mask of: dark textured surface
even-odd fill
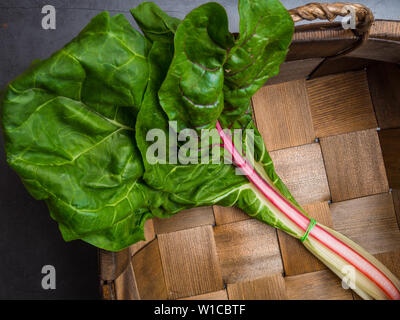
[[[4,87],[7,82],[25,70],[33,59],[42,59],[48,57],[51,53],[60,48],[74,37],[90,19],[103,10],[107,10],[113,13],[124,13],[135,26],[133,19],[130,15],[129,9],[138,5],[142,0],[69,0],[65,1],[59,0],[0,0],[0,88]],[[396,0],[359,0],[355,2],[369,6],[373,11],[377,19],[399,19],[400,1]],[[159,4],[161,8],[171,15],[182,18],[191,10],[199,5],[209,1],[205,0],[159,0],[154,2]],[[40,9],[47,4],[53,5],[57,11],[57,30],[42,30],[41,25],[41,20],[43,16]],[[238,0],[219,0],[218,2],[226,8],[229,19],[230,29],[234,32],[238,32],[239,19],[237,11]],[[302,0],[281,0],[287,9],[292,8],[312,1]]]
[[[75,298],[90,299],[98,297],[98,283],[97,250],[89,245],[82,242],[65,243],[62,239],[55,222],[51,220],[44,202],[35,201],[27,192],[15,173],[6,165],[2,140],[0,146],[0,212],[2,221],[0,225],[0,299],[56,299]],[[41,270],[44,265],[53,265],[56,270],[56,290],[43,290],[41,286],[42,275]]]
[[[0,88],[4,87],[6,83],[26,69],[34,59],[45,59],[52,53],[60,48],[78,34],[81,29],[96,15],[102,11],[107,10],[113,14],[122,13],[136,26],[128,10],[136,6],[143,1],[137,0],[117,0],[113,1],[105,0],[71,0],[67,1],[55,0],[51,1],[33,0],[1,0],[0,6]],[[190,0],[169,0],[167,1],[156,1],[166,12],[179,18],[183,18],[188,12],[200,4],[208,1]],[[56,9],[56,30],[43,30],[41,26],[41,20],[43,16],[40,9],[47,4],[52,4]],[[225,0],[218,2],[225,6],[231,19],[230,24],[238,27],[237,1]]]
[[[82,242],[65,243],[62,239],[55,222],[50,219],[44,203],[35,200],[29,195],[16,175],[6,164],[2,142],[0,138],[0,213],[1,217],[0,230],[0,299],[21,298],[25,299],[90,298],[98,298],[97,249]],[[128,12],[129,8],[136,6],[141,0],[71,0],[67,1],[55,0],[0,0],[0,88],[27,68],[33,59],[43,59],[72,39],[95,15],[104,10],[108,10],[114,13],[123,12],[134,23]],[[376,1],[356,1],[367,4],[373,9],[377,18],[398,19],[400,2],[396,0]],[[155,2],[172,15],[181,18],[189,11],[204,1],[194,0],[161,0]],[[55,5],[57,12],[57,30],[42,30],[41,25],[41,8],[47,4]],[[46,291],[41,288],[41,267],[48,264],[54,265],[57,272],[57,289]],[[237,0],[224,0],[219,2],[226,7],[230,18],[231,31],[238,31]],[[305,3],[308,1],[287,0],[282,2],[288,9]]]

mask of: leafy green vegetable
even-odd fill
[[[142,239],[144,221],[150,216],[149,207],[158,205],[154,197],[161,197],[140,181],[144,171],[141,158],[134,139],[134,122],[141,105],[148,78],[148,60],[149,44],[128,22],[121,14],[110,18],[108,13],[102,13],[93,19],[85,29],[70,43],[47,60],[34,64],[31,69],[9,84],[3,103],[3,123],[8,162],[19,174],[30,193],[37,199],[42,199],[47,202],[51,215],[58,223],[65,240],[82,239],[97,246],[111,250],[118,250]]]
[[[186,208],[217,204],[225,206],[238,206],[250,215],[263,221],[292,233],[270,209],[264,198],[248,180],[245,176],[236,174],[234,166],[224,164],[223,160],[219,164],[207,163],[185,164],[156,163],[151,165],[147,160],[146,153],[152,142],[146,140],[146,133],[153,129],[159,129],[168,134],[168,120],[172,121],[176,120],[187,125],[195,120],[197,124],[204,124],[211,127],[215,127],[216,120],[215,116],[211,117],[204,107],[199,107],[198,113],[189,113],[190,108],[182,102],[183,93],[176,91],[180,84],[178,75],[189,69],[185,76],[194,78],[189,82],[194,84],[199,76],[190,72],[199,69],[196,63],[189,61],[183,53],[188,33],[196,35],[196,51],[200,53],[199,59],[213,57],[207,52],[214,52],[214,47],[209,45],[210,33],[204,31],[205,26],[209,27],[209,21],[222,21],[218,16],[225,16],[220,11],[220,7],[213,4],[206,4],[192,11],[180,24],[175,36],[175,54],[166,78],[159,91],[157,86],[146,92],[144,102],[136,123],[136,139],[144,161],[145,170],[144,179],[149,185],[170,195],[170,199]],[[255,131],[255,161],[257,169],[263,177],[273,185],[296,206],[299,207],[276,173],[260,134],[255,127],[250,114],[243,115],[240,122],[236,122],[236,128],[251,129]],[[215,86],[211,96],[215,99],[224,95],[224,86]],[[199,91],[197,96],[201,99],[209,94],[208,90]],[[226,156],[226,149],[215,146],[220,149],[221,159]],[[287,32],[291,33],[293,29],[293,23],[287,23]],[[281,60],[275,60],[268,65],[278,67]],[[196,24],[200,15],[207,24]],[[246,134],[243,139],[245,149],[248,142]],[[200,72],[207,77],[208,71],[204,70]],[[227,20],[225,26],[222,30],[227,30]],[[286,19],[291,20],[290,16],[286,14]],[[280,10],[287,12],[281,5]],[[222,70],[218,69],[218,76]],[[252,36],[259,37],[257,33]],[[201,157],[199,152],[196,157]],[[193,128],[193,124],[188,125]]]
[[[174,40],[175,48],[174,57],[165,80],[160,88],[159,95],[161,104],[169,119],[178,123],[178,129],[191,128],[202,128],[206,127],[213,128],[224,106],[222,89],[224,82],[223,65],[227,59],[228,51],[233,44],[233,38],[228,29],[228,21],[224,8],[218,4],[210,2],[203,5],[190,12],[177,29]]]
[[[234,121],[251,113],[250,99],[255,92],[270,78],[278,74],[280,65],[285,59],[292,36],[294,27],[291,17],[279,1],[273,0],[258,1],[242,0],[239,3],[240,29],[239,37],[229,49],[229,54],[224,64],[224,108],[219,120],[227,126],[231,126]],[[172,41],[180,21],[169,16],[153,3],[149,2],[144,2],[135,9],[130,10],[144,33],[151,39],[153,34],[157,34],[157,41]],[[215,119],[211,120],[210,128],[215,126]]]
[[[240,27],[239,28],[240,32],[234,46],[230,51],[229,56],[224,66],[225,72],[224,92],[225,104],[224,110],[220,120],[223,124],[228,125],[242,116],[247,110],[251,110],[250,100],[254,93],[263,86],[268,79],[278,74],[280,65],[285,59],[294,29],[294,25],[289,13],[282,5],[279,1],[273,0],[256,1],[252,0],[239,0]]]
[[[151,41],[169,42],[173,42],[176,30],[181,20],[169,16],[164,12],[155,4],[151,2],[143,2],[137,7],[130,10],[135,20],[146,37]]]
[[[258,1],[241,1],[241,20],[252,19],[251,15],[260,16],[259,10],[280,18],[282,27],[276,32],[277,19],[266,18],[248,34],[245,22],[241,21],[241,34],[236,42],[229,32],[225,10],[216,3],[205,4],[189,13],[182,22],[165,14],[154,4],[144,3],[131,11],[145,37],[134,30],[121,14],[110,18],[107,12],[94,18],[73,41],[44,61],[36,63],[22,75],[10,83],[4,98],[2,116],[8,162],[17,171],[30,193],[36,198],[47,202],[52,218],[58,221],[64,240],[82,239],[99,247],[117,251],[143,238],[143,225],[146,219],[156,216],[166,217],[186,208],[216,204],[228,206],[236,205],[251,215],[278,227],[285,228],[263,198],[245,176],[237,175],[234,166],[221,163],[149,163],[146,154],[151,142],[145,140],[150,129],[161,129],[169,139],[168,120],[176,120],[179,128],[213,128],[218,118],[222,121],[237,120],[234,127],[255,129],[250,112],[241,115],[242,105],[223,106],[238,92],[243,96],[243,84],[257,82],[259,76],[277,69],[287,48],[293,29],[290,17],[278,1],[268,1],[268,8],[254,6]],[[259,132],[255,130],[255,158],[257,170],[290,200],[295,202],[276,174]],[[243,68],[238,58],[252,51],[257,52],[256,67]],[[239,76],[227,78],[227,65],[245,78],[242,82]],[[219,151],[222,159],[226,156],[224,148],[209,144],[205,146]],[[229,108],[233,107],[238,110],[234,118]],[[243,139],[246,149],[248,139],[245,135]],[[285,38],[276,40],[283,33]],[[200,157],[200,150],[194,157]]]

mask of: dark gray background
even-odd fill
[[[99,297],[98,284],[97,249],[79,241],[65,243],[62,239],[55,222],[50,219],[45,204],[34,200],[26,191],[16,175],[6,164],[2,139],[0,139],[0,299],[93,299]],[[0,89],[4,88],[7,83],[27,68],[33,59],[44,59],[72,39],[95,15],[104,10],[114,13],[123,13],[134,23],[128,11],[142,1],[134,0],[70,0],[66,1],[56,0],[0,0]],[[372,9],[376,18],[381,19],[400,20],[400,0],[357,0]],[[155,2],[170,14],[182,18],[192,9],[208,1],[198,0],[160,0]],[[57,273],[57,290],[42,290],[41,285],[41,267],[49,264],[55,266]],[[41,8],[48,3],[56,7],[56,30],[43,30],[41,26],[42,13]],[[237,0],[218,0],[225,7],[230,18],[230,27],[233,32],[238,31]],[[283,4],[289,9],[312,1],[294,0],[282,0]]]

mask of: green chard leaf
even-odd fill
[[[134,120],[140,108],[148,77],[148,60],[149,43],[134,29],[122,15],[111,17],[105,12],[95,17],[79,35],[62,49],[46,60],[36,63],[25,73],[10,83],[4,98],[2,117],[8,162],[20,176],[27,189],[37,199],[45,200],[53,217],[58,223],[65,240],[82,239],[99,247],[111,250],[119,250],[143,238],[143,222],[151,216],[149,206],[157,206],[156,193],[145,185],[141,180],[144,170],[140,154],[134,139]]]
[[[139,6],[135,8],[130,10],[135,20],[140,28],[144,34],[151,42],[155,41],[164,42],[171,42],[173,43],[176,30],[180,22],[178,18],[171,17],[159,8],[155,3],[151,2],[142,2]]]
[[[178,121],[178,129],[193,128],[197,129],[214,127],[217,120],[224,106],[222,89],[224,82],[224,74],[223,67],[228,55],[228,51],[233,44],[233,36],[229,33],[227,16],[224,8],[218,4],[210,2],[203,5],[190,12],[181,23],[176,32],[174,40],[175,49],[173,59],[166,78],[159,91],[160,102],[170,121]]]
[[[278,74],[280,65],[285,59],[294,30],[294,24],[288,12],[278,0],[264,0],[260,1],[248,0],[239,0],[240,32],[237,39],[232,47],[228,48],[229,55],[224,64],[224,108],[219,119],[225,126],[241,127],[233,122],[238,121],[246,123],[252,112],[250,101],[255,92],[263,86],[268,79]],[[131,11],[145,35],[151,38],[151,33],[158,34],[157,41],[171,41],[181,20],[169,16],[153,3],[145,2]],[[216,124],[212,122],[210,127]]]
[[[243,175],[238,175],[233,165],[222,162],[215,164],[211,162],[201,164],[200,159],[194,164],[181,163],[173,164],[163,161],[152,163],[147,162],[148,156],[146,154],[153,142],[146,141],[145,136],[150,129],[157,128],[164,132],[168,133],[168,120],[178,122],[178,128],[199,128],[192,123],[197,116],[199,121],[205,127],[215,127],[216,119],[209,117],[205,108],[201,108],[195,113],[190,114],[188,106],[181,103],[181,98],[178,93],[171,98],[170,92],[176,93],[179,88],[180,84],[176,69],[183,74],[185,67],[180,69],[180,62],[188,68],[198,68],[191,61],[187,61],[187,57],[182,56],[182,52],[186,48],[180,39],[189,39],[191,34],[201,35],[204,27],[202,24],[193,24],[192,20],[198,17],[196,9],[187,15],[178,28],[175,38],[175,54],[168,72],[167,76],[158,93],[159,99],[157,97],[157,88],[160,84],[158,79],[153,91],[148,90],[136,124],[136,138],[144,160],[145,171],[144,180],[152,187],[169,194],[168,198],[174,203],[179,203],[184,207],[180,209],[217,204],[225,206],[237,206],[253,217],[292,233],[276,215],[270,210],[270,206],[254,185]],[[266,149],[261,136],[255,127],[250,114],[248,113],[237,122],[235,128],[252,129],[254,134],[254,161],[257,172],[278,191],[296,206],[299,207],[286,187],[276,174],[272,161]],[[198,41],[195,45],[196,50],[204,57],[211,57],[215,55],[215,48],[205,41]],[[217,10],[207,10],[209,16],[207,20],[207,28],[218,29],[212,25],[218,25],[219,29],[227,30],[227,24],[222,27],[221,22],[210,18],[213,14],[218,15]],[[224,94],[224,87],[218,86],[214,88],[213,96],[220,96]],[[207,97],[208,91],[198,91],[197,98],[201,101]],[[219,149],[222,160],[226,155],[226,151],[218,145],[212,148]],[[250,139],[243,137],[244,153]],[[167,133],[166,140],[169,141],[170,137]],[[200,150],[195,157],[200,157]],[[277,59],[274,64],[280,63]],[[203,69],[203,74],[208,73]],[[178,149],[183,146],[177,145]]]
[[[155,163],[149,163],[148,150],[154,142],[146,137],[151,129],[158,129],[160,133],[165,134],[166,142],[170,140],[168,119],[159,102],[158,91],[161,85],[161,80],[165,76],[173,56],[173,47],[164,42],[154,42],[149,55],[150,69],[150,80],[144,97],[143,104],[136,121],[136,138],[138,146],[142,154],[145,170],[144,179],[150,186],[161,191],[166,194],[166,201],[163,205],[165,212],[176,213],[183,209],[214,204],[230,192],[234,198],[235,189],[249,182],[246,178],[235,174],[235,168],[231,165],[206,163],[188,164],[177,163],[173,164],[168,162],[169,150],[165,150],[166,161],[159,161]],[[230,204],[235,203],[231,199]]]
[[[183,209],[200,206],[211,205],[230,194],[232,199],[224,201],[229,205],[233,205],[235,199],[240,191],[239,187],[244,184],[248,184],[248,180],[243,176],[235,175],[235,169],[232,165],[205,163],[188,164],[178,163],[174,164],[167,161],[160,161],[156,163],[149,163],[148,149],[154,143],[145,138],[151,129],[158,129],[165,134],[167,143],[170,138],[168,120],[178,120],[169,118],[160,103],[163,95],[159,92],[161,85],[164,85],[167,81],[171,81],[170,88],[175,89],[180,83],[168,79],[167,72],[171,72],[175,59],[173,46],[166,43],[155,41],[149,56],[150,66],[150,80],[136,124],[136,139],[143,158],[145,169],[144,179],[150,186],[168,194],[168,202],[165,206],[166,210],[175,213]],[[190,26],[190,28],[180,29],[181,36],[185,38],[187,32],[197,34],[203,34],[205,26],[201,24],[195,27],[191,21],[203,16],[205,12],[211,17],[215,13],[215,17],[205,19],[210,27],[215,29],[215,25],[221,26],[216,18],[222,13],[219,5],[212,4],[196,9],[186,17],[180,26]],[[216,49],[213,43],[208,40],[198,43],[197,50],[203,50],[202,45],[207,48],[206,54],[212,57]],[[175,52],[182,49],[182,44],[175,40]],[[174,104],[166,105],[167,110],[174,110]],[[165,150],[165,155],[169,160],[169,150]],[[220,86],[218,94],[222,94],[222,86]],[[227,19],[223,28],[227,29]],[[200,154],[200,152],[195,157],[197,161]],[[162,82],[166,74],[166,81]],[[221,152],[223,158],[223,148]],[[168,68],[172,61],[172,65]]]
[[[223,124],[229,125],[234,121],[240,118],[242,115],[251,111],[251,105],[250,101],[255,92],[263,86],[268,79],[278,74],[280,65],[285,59],[294,30],[294,24],[289,13],[278,0],[239,0],[240,30],[239,36],[230,52],[224,67],[225,74],[224,91],[225,106],[220,119]]]

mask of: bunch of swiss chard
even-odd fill
[[[229,32],[227,15],[223,7],[216,3],[207,3],[191,11],[182,21],[169,16],[153,3],[145,2],[130,11],[143,33],[135,30],[122,14],[111,17],[106,11],[95,17],[75,39],[44,61],[37,61],[24,73],[9,84],[3,100],[2,119],[8,162],[19,175],[29,192],[37,199],[46,201],[52,218],[57,221],[65,241],[80,239],[104,249],[118,251],[144,238],[143,226],[147,219],[168,217],[184,209],[209,205],[236,206],[251,216],[304,240],[304,245],[342,279],[348,277],[348,266],[354,267],[353,288],[363,298],[400,298],[399,280],[379,262],[352,241],[319,223],[310,228],[312,221],[295,200],[277,175],[263,141],[252,120],[251,97],[269,78],[278,74],[280,65],[285,59],[294,29],[291,16],[278,0],[239,0],[240,32],[236,37]],[[216,129],[219,143],[214,144],[211,138],[191,156],[198,160],[203,150],[210,150],[220,159],[232,158],[232,164],[220,161],[167,161],[148,152],[155,144],[147,138],[152,129],[165,133],[166,141],[176,141],[176,135],[184,130],[199,132],[203,129]],[[254,133],[241,136],[242,153],[238,151],[237,143],[230,138],[234,128]],[[183,142],[172,146],[179,151],[186,152]],[[174,156],[170,145],[164,156],[170,160]],[[175,130],[170,130],[170,122],[177,124]],[[245,173],[237,174],[237,166]],[[245,152],[252,145],[252,152]]]

